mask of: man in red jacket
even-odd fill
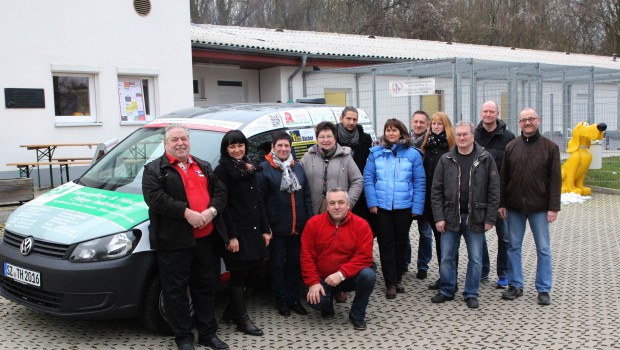
[[[369,267],[373,257],[373,235],[367,222],[363,219],[349,211],[350,205],[347,192],[340,188],[336,188],[327,192],[327,212],[312,217],[307,223],[302,235],[301,265],[303,280],[309,288],[307,299],[312,308],[320,310],[323,318],[330,318],[334,317],[333,296],[337,293],[343,291],[355,291],[355,295],[349,315],[350,320],[356,330],[366,330],[365,316],[369,298],[373,291],[376,278],[376,273]]]

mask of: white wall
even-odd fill
[[[259,97],[259,73],[257,70],[243,69],[231,66],[231,67],[226,66],[194,64],[192,68],[194,79],[199,81],[199,89],[200,93],[203,98],[194,101],[194,106],[216,105],[220,103],[219,98],[219,93],[218,80],[237,81],[241,81],[243,85],[243,89],[245,93],[245,101],[238,102],[260,102]]]
[[[261,102],[275,102],[279,101],[284,103],[287,102],[288,86],[287,79],[283,79],[282,74],[282,67],[274,67],[271,68],[260,70],[260,98]]]
[[[53,1],[3,1],[0,13],[2,28],[0,32],[0,78],[0,93],[2,97],[0,115],[3,125],[3,135],[0,139],[0,177],[16,174],[14,167],[6,167],[6,162],[35,161],[35,152],[19,148],[21,144],[72,142],[100,142],[113,137],[122,138],[137,128],[137,126],[121,126],[117,82],[119,70],[147,71],[155,74],[156,106],[158,115],[193,105],[189,8],[186,2],[151,0],[152,10],[148,16],[141,17],[133,10],[133,1],[121,0],[91,1],[75,0],[57,0]],[[98,70],[96,91],[98,126],[56,126],[52,82],[52,65],[88,67]],[[44,88],[45,109],[5,109],[4,104],[4,88]],[[93,150],[77,148],[66,151],[75,156],[92,156]],[[62,155],[60,147],[56,154]]]

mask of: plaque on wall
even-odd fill
[[[5,108],[45,108],[44,89],[18,88],[4,88],[5,102]]]

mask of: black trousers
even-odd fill
[[[166,313],[171,327],[175,335],[175,343],[180,344],[194,342],[194,336],[192,332],[192,320],[201,339],[217,332],[218,327],[215,315],[215,287],[217,282],[216,267],[216,257],[214,253],[213,240],[212,235],[196,240],[196,246],[184,249],[158,251],[157,255]],[[194,313],[194,320],[190,314],[190,305],[187,292],[189,286]]]
[[[410,227],[413,220],[411,208],[391,210],[391,211],[379,208],[376,219],[376,231],[379,248],[382,272],[385,280],[386,286],[395,285],[401,281],[404,270],[404,262],[405,248]]]

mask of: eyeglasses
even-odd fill
[[[323,135],[318,137],[318,140],[329,140],[334,139],[334,135]]]
[[[530,117],[526,118],[523,118],[519,120],[519,123],[532,123],[539,117]]]

